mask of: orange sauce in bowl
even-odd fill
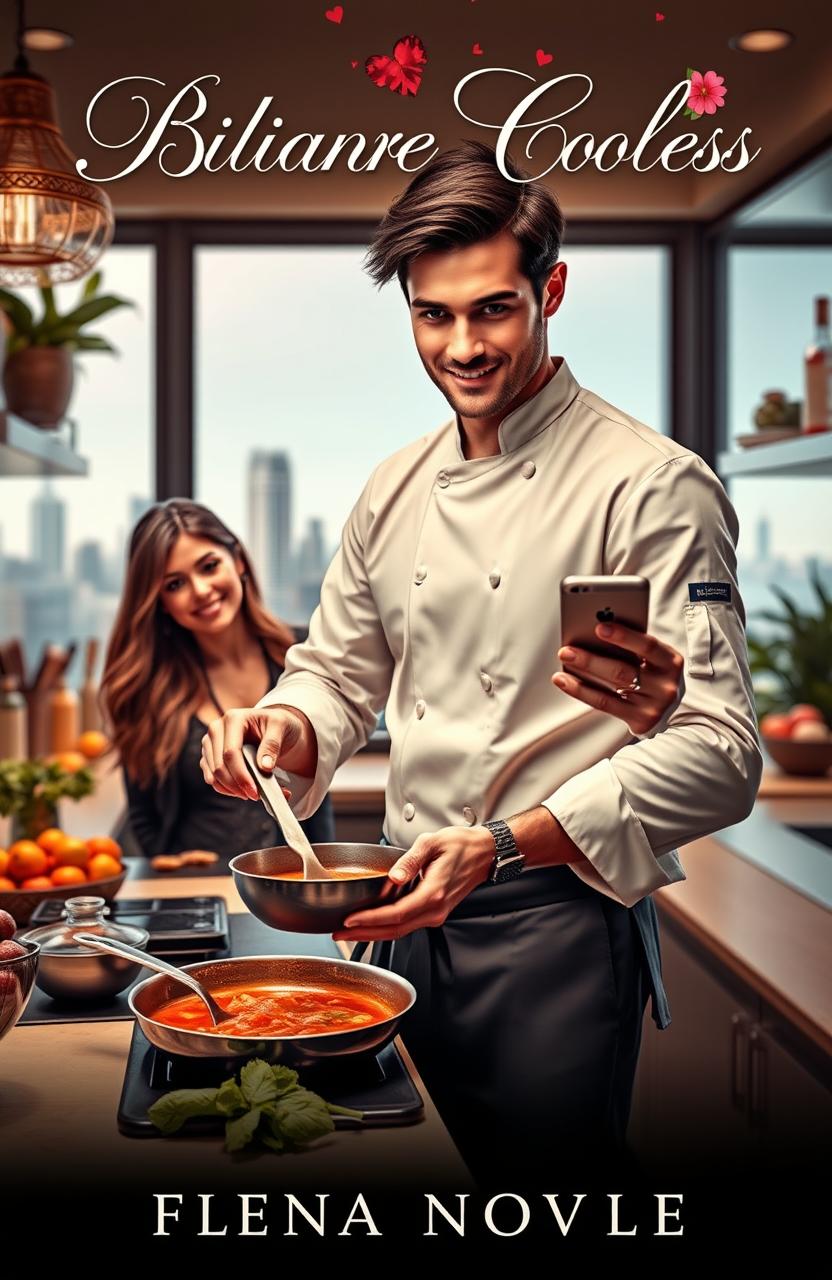
[[[368,868],[348,867],[332,868],[329,872],[329,878],[339,880],[352,879],[375,878],[386,876],[386,872]],[[272,873],[268,877],[283,880],[304,880],[302,869]]]
[[[215,990],[211,993],[222,1009],[236,1016],[214,1027],[204,1002],[196,995],[180,997],[168,1002],[152,1015],[154,1021],[180,1029],[214,1033],[224,1037],[237,1035],[249,1037],[315,1035],[356,1029],[384,1021],[393,1016],[394,1010],[377,998],[336,987],[321,987],[244,983]]]

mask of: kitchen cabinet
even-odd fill
[[[645,1169],[656,1171],[681,1164],[688,1170],[795,1167],[803,1170],[819,1161],[832,1136],[832,1070],[828,1059],[807,1042],[755,991],[673,922],[661,918],[661,941],[664,977],[672,1015],[671,1025],[660,1033],[646,1013],[642,1049],[636,1077],[628,1139],[635,1156]]]

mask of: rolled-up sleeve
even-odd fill
[[[678,846],[741,821],[753,807],[761,776],[762,760],[747,653],[744,607],[739,593],[736,570],[737,516],[720,481],[698,455],[688,454],[667,460],[636,486],[612,521],[606,540],[606,572],[641,575],[650,580],[649,632],[678,650],[685,657],[681,695],[652,731],[571,778],[543,801],[619,901],[629,906],[660,887],[684,877],[676,852]]]
[[[275,687],[256,704],[260,707],[287,706],[303,712],[311,722],[317,737],[317,768],[313,779],[279,769],[275,770],[292,792],[290,803],[297,817],[304,820],[316,811],[328,791],[337,768],[366,743],[388,698],[394,665],[367,575],[364,553],[371,516],[371,496],[374,471],[344,525],[341,542],[323,580],[319,604],[312,616],[306,641],[288,648],[285,668]]]

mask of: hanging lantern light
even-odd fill
[[[18,0],[17,57],[13,69],[0,77],[0,284],[19,286],[31,284],[44,286],[74,280],[88,273],[112,239],[115,222],[108,194],[76,173],[75,159],[60,134],[54,91],[45,79],[30,70],[24,50],[23,0]]]

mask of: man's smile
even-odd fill
[[[446,368],[446,372],[450,373],[457,381],[468,383],[484,380],[499,367],[500,362],[498,361],[474,370],[459,370],[450,368]]]

